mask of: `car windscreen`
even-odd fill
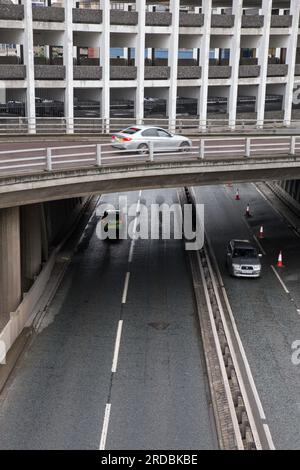
[[[257,257],[257,251],[253,248],[235,248],[233,254],[233,258],[241,258],[252,259]]]
[[[142,129],[136,128],[130,128],[123,130],[122,133],[125,134],[132,135],[140,131]]]

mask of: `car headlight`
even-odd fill
[[[237,270],[240,270],[241,268],[241,266],[237,264],[233,264],[233,268]]]
[[[261,266],[259,265],[255,265],[254,264],[253,269],[257,271],[261,269]]]

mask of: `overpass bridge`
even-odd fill
[[[57,249],[84,209],[91,195],[153,188],[208,185],[221,183],[300,178],[300,137],[294,136],[206,138],[193,141],[193,145],[187,152],[167,153],[162,149],[155,150],[151,143],[144,155],[113,149],[109,144],[89,143],[56,147],[43,143],[11,144],[9,148],[0,150],[0,339],[9,350],[24,327],[30,321],[32,308],[39,298],[48,281],[55,264]]]
[[[38,143],[30,148],[17,148],[0,151],[0,208],[4,208],[102,193],[192,185],[201,185],[220,184],[226,182],[240,183],[241,182],[300,178],[300,137],[294,136],[283,136],[208,138],[193,141],[193,145],[188,151],[172,153],[163,148],[153,149],[153,144],[149,142],[148,151],[143,154],[114,149],[108,144],[87,143],[83,145],[66,145],[58,147],[50,146],[40,147]]]

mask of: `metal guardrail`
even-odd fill
[[[32,174],[37,172],[88,167],[116,166],[125,163],[136,163],[166,161],[175,161],[212,159],[216,160],[232,158],[255,157],[260,158],[264,156],[272,157],[300,155],[300,136],[286,136],[258,137],[203,138],[192,142],[192,146],[172,150],[163,147],[155,148],[152,141],[147,143],[148,148],[138,151],[114,149],[110,144],[69,145],[60,147],[48,147],[0,151],[0,176],[6,176],[10,174]]]
[[[0,135],[16,135],[39,134],[58,135],[75,134],[79,135],[100,134],[109,134],[133,125],[151,125],[160,126],[174,132],[181,134],[187,133],[196,135],[202,132],[223,132],[230,131],[243,132],[257,130],[296,129],[300,132],[300,120],[292,120],[288,125],[282,120],[266,119],[262,122],[255,119],[238,119],[234,122],[230,122],[226,116],[215,119],[208,118],[204,121],[197,117],[193,118],[178,117],[176,120],[172,120],[158,117],[146,118],[137,123],[135,118],[114,118],[106,119],[90,117],[74,118],[70,119],[62,117],[48,117],[32,119],[24,117],[1,116],[0,119]]]

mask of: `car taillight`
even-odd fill
[[[132,140],[132,138],[126,137],[125,137],[121,139],[123,140],[121,141],[128,142]]]
[[[112,135],[112,139],[116,139],[116,136],[114,135]]]

